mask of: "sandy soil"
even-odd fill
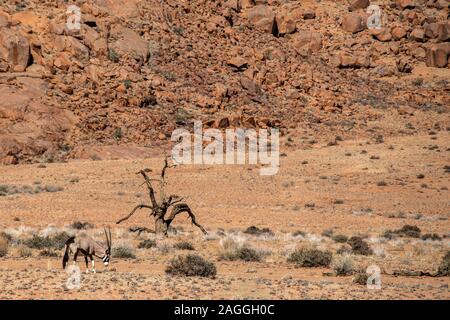
[[[164,272],[166,263],[181,250],[136,249],[139,241],[152,235],[138,236],[127,231],[128,227],[139,225],[153,228],[146,212],[140,212],[120,226],[114,222],[124,216],[137,204],[147,201],[146,192],[136,171],[147,167],[158,173],[163,158],[105,161],[81,161],[0,167],[0,185],[53,185],[63,187],[64,191],[33,194],[19,194],[0,197],[0,228],[25,233],[54,226],[62,229],[75,221],[88,221],[96,226],[91,232],[100,239],[102,226],[112,226],[115,244],[127,243],[135,249],[137,259],[114,259],[107,270],[99,264],[97,274],[82,274],[81,289],[71,290],[66,288],[67,274],[60,266],[61,257],[53,258],[39,257],[37,251],[27,258],[20,257],[13,245],[5,257],[0,258],[0,299],[111,299],[197,298],[354,299],[449,299],[449,277],[399,277],[392,274],[398,270],[433,272],[438,268],[441,258],[449,248],[450,214],[449,175],[443,168],[449,164],[450,134],[441,132],[436,135],[426,135],[390,138],[379,144],[361,141],[342,141],[336,146],[317,145],[303,150],[287,151],[282,158],[279,174],[263,178],[255,166],[186,166],[170,169],[168,176],[168,192],[186,196],[201,223],[211,235],[205,238],[184,216],[176,219],[173,225],[182,231],[157,241],[168,243],[189,240],[194,245],[196,253],[214,262],[218,270],[216,279],[168,277]],[[331,268],[296,268],[286,261],[286,252],[300,246],[312,243],[335,252],[341,245],[320,234],[330,227],[337,234],[366,236],[372,248],[382,248],[382,253],[369,256],[354,256],[358,266],[377,265],[382,269],[382,290],[371,290],[352,282],[352,276],[334,277]],[[241,262],[219,261],[220,237],[219,229],[240,234],[253,246],[270,252],[262,262]],[[405,224],[417,225],[425,233],[436,233],[445,237],[439,242],[405,238],[389,240],[379,238],[385,230],[401,228]],[[275,233],[275,237],[259,237],[240,233],[251,225],[269,228]],[[293,237],[292,233],[299,230],[305,232],[308,237]]]

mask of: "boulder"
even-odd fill
[[[398,27],[394,27],[391,31],[392,36],[394,39],[395,40],[399,40],[405,37],[407,33],[405,29],[402,27],[396,26]]]
[[[366,26],[366,22],[363,18],[362,15],[355,13],[349,13],[344,16],[342,23],[342,27],[345,31],[353,33],[357,33],[362,31],[366,29],[367,25]]]
[[[410,34],[410,39],[420,42],[423,42],[425,39],[425,34],[423,29],[421,28],[414,28]]]
[[[413,8],[417,5],[415,0],[396,0],[396,3],[399,8],[404,9],[409,8]]]
[[[0,28],[2,27],[6,27],[10,26],[11,22],[11,18],[9,14],[0,10]]]
[[[275,13],[266,5],[258,5],[246,11],[246,15],[248,20],[251,25],[264,31],[269,33],[276,34],[277,32],[277,25],[275,17]]]
[[[301,8],[297,5],[285,4],[279,10],[276,15],[276,22],[278,29],[279,34],[283,35],[284,34],[289,34],[295,32],[297,28],[297,22],[303,17],[303,12]]]
[[[391,33],[388,28],[381,28],[379,29],[371,29],[370,32],[371,35],[378,40],[384,42],[390,41],[392,40],[392,36]]]
[[[322,37],[320,33],[308,31],[299,31],[293,39],[293,46],[297,53],[303,56],[307,56],[313,52],[319,51],[322,47]]]
[[[412,67],[410,63],[409,63],[407,59],[402,57],[396,61],[397,70],[400,72],[405,73],[411,73],[413,68]]]
[[[424,28],[424,33],[427,38],[436,39],[442,42],[449,41],[450,37],[450,21],[446,21],[446,22],[433,23],[427,24],[424,25],[425,29]]]
[[[118,26],[113,29],[112,33],[119,38],[113,45],[112,43],[112,48],[122,56],[129,55],[139,60],[144,63],[148,60],[149,54],[149,46],[147,41],[142,38],[134,31],[130,29],[125,27]]]
[[[354,54],[342,53],[337,56],[337,59],[338,67],[343,68],[362,68],[362,67],[366,68],[370,67],[370,58],[368,55],[358,54]]]
[[[9,66],[10,70],[18,72],[24,72],[30,61],[30,45],[28,39],[20,34],[9,29],[4,28],[0,33],[0,59],[3,59]]]
[[[432,44],[426,48],[426,65],[430,67],[434,67],[443,68],[447,66],[450,53],[450,42],[445,43]]]
[[[352,1],[348,8],[350,11],[354,11],[359,9],[363,9],[367,8],[370,4],[370,0],[356,0]]]

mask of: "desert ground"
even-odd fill
[[[139,235],[127,229],[134,226],[153,228],[153,222],[144,209],[120,225],[114,223],[129,212],[135,205],[149,202],[141,177],[135,173],[144,168],[152,168],[151,174],[159,174],[164,157],[153,156],[143,159],[109,160],[76,160],[65,163],[51,163],[0,167],[2,184],[20,186],[52,185],[55,190],[33,194],[26,192],[0,196],[0,228],[12,238],[8,254],[0,259],[1,299],[280,299],[449,299],[449,276],[433,276],[449,247],[450,208],[448,167],[450,134],[442,132],[438,134],[388,138],[382,143],[371,143],[365,140],[342,141],[335,145],[316,145],[310,148],[285,152],[281,158],[279,174],[260,177],[258,167],[248,165],[183,166],[167,169],[167,192],[184,196],[209,235],[203,235],[186,216],[179,216],[174,222],[167,238],[144,232]],[[86,231],[100,242],[104,240],[102,227],[112,226],[113,247],[126,247],[134,254],[132,258],[113,258],[108,269],[98,262],[97,273],[84,274],[84,260],[79,258],[78,263],[82,271],[80,288],[69,290],[66,283],[69,276],[61,266],[63,250],[54,250],[58,257],[41,256],[40,250],[32,249],[27,257],[20,240],[35,234],[50,236],[63,230],[69,233],[81,232],[69,226],[77,220],[93,224]],[[315,268],[297,267],[287,261],[288,255],[297,248],[306,246],[332,251],[334,257],[340,245],[332,235],[362,236],[374,252],[369,255],[351,254],[354,270],[375,264],[381,268],[381,289],[371,289],[353,282],[354,274],[336,276],[332,266]],[[193,245],[195,253],[214,263],[218,270],[215,278],[167,276],[164,269],[174,256],[187,253],[174,245],[181,241],[188,241]],[[225,261],[219,258],[223,239],[231,236],[262,253],[261,261]],[[405,225],[419,226],[422,234],[438,234],[439,240],[403,237],[388,239],[382,236],[386,230],[396,230]],[[270,229],[271,233],[256,235],[244,233],[249,226]],[[137,244],[146,239],[156,239],[156,247],[140,250]]]
[[[450,245],[450,27],[449,0],[87,0],[0,0],[0,299],[449,299]],[[151,204],[141,171],[156,179],[173,146],[172,135],[177,128],[192,131],[194,123],[201,122],[203,129],[278,129],[280,133],[280,170],[273,176],[260,176],[260,165],[182,165],[166,170],[165,194],[182,196],[208,234],[193,224],[186,212],[175,217],[166,237],[157,234],[149,209],[142,209],[120,224],[115,223],[139,204]],[[99,244],[105,243],[104,228],[112,228],[112,258],[107,268],[96,258],[97,273],[85,273],[84,257],[78,256],[79,274],[62,268],[66,242],[72,237],[92,236]]]

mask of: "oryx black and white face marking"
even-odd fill
[[[110,253],[108,249],[106,252],[105,250],[105,253],[102,258],[102,260],[105,266],[108,266],[109,265],[110,257]]]

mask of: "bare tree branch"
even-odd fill
[[[154,207],[142,204],[137,206],[131,211],[131,213],[130,214],[123,218],[117,221],[116,224],[119,224],[124,221],[128,219],[138,210],[143,208],[154,209],[152,208]]]
[[[183,212],[189,213],[188,214],[191,219],[192,223],[193,224],[199,228],[204,234],[207,234],[206,230],[199,224],[196,222],[196,218],[189,206],[185,203],[179,203],[174,206],[170,215],[165,221],[168,225],[174,220],[177,215]]]

